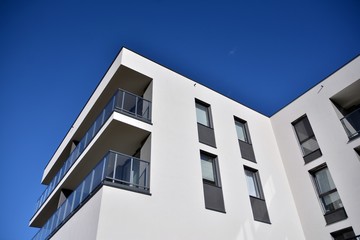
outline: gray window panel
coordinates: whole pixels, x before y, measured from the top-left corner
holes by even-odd
[[[205,203],[205,207],[208,209],[226,213],[225,212],[225,208],[223,195],[222,188],[204,182],[203,185],[204,195]]]
[[[340,208],[336,210],[325,214],[324,216],[326,221],[327,225],[337,222],[338,222],[347,218],[348,217],[344,208]]]
[[[250,196],[250,200],[253,214],[254,220],[259,221],[266,223],[271,223],[270,220],[266,204],[265,200],[253,197]]]
[[[214,129],[210,128],[198,123],[198,132],[199,142],[203,143],[212,147],[215,147],[216,149],[216,144],[214,132]]]
[[[313,152],[303,157],[305,163],[308,163],[322,156],[322,153],[320,149],[318,149]]]
[[[252,145],[246,142],[240,141],[239,140],[239,145],[242,158],[256,163],[256,161],[254,151]]]

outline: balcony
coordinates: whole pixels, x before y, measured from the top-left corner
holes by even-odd
[[[151,102],[138,96],[128,92],[124,90],[118,89],[118,91],[114,94],[91,126],[74,149],[69,156],[65,161],[60,169],[47,187],[39,198],[37,202],[35,212],[41,207],[62,179],[67,172],[76,161],[81,154],[86,148],[98,132],[103,125],[111,115],[115,111],[149,123],[151,122]]]
[[[37,240],[47,239],[59,229],[85,202],[91,198],[102,185],[109,185],[142,193],[149,194],[150,163],[146,161],[116,152],[109,151],[105,156],[75,189],[48,220],[32,239]]]
[[[358,108],[347,115],[340,120],[347,134],[349,139],[351,140],[359,136],[360,130],[360,108]]]

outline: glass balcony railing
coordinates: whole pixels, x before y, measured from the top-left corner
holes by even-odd
[[[360,108],[355,110],[341,119],[341,122],[350,140],[356,137],[360,134]]]
[[[42,240],[47,239],[65,223],[72,215],[76,211],[105,183],[117,183],[120,188],[132,189],[139,192],[148,193],[149,189],[150,163],[146,161],[122,154],[110,151],[85,178],[78,186],[68,197],[48,220],[32,239],[35,240]]]
[[[114,111],[121,112],[147,122],[151,122],[151,102],[129,92],[119,89],[110,100],[92,125],[72,152],[63,165],[39,198],[37,202],[35,212],[40,208],[70,168],[85,149],[112,113]]]

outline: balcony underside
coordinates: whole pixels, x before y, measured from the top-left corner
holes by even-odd
[[[70,169],[63,179],[56,188],[52,194],[39,211],[37,211],[30,221],[30,226],[35,227],[41,227],[53,213],[54,213],[58,206],[58,202],[60,197],[61,189],[74,190],[82,180],[95,166],[98,162],[109,150],[113,150],[119,152],[132,156],[139,150],[150,134],[149,131],[132,126],[123,122],[118,121],[110,117],[109,122],[103,126],[103,127],[84,152],[82,153],[77,161]],[[141,156],[146,160],[150,160],[150,156]],[[125,118],[130,118],[126,116],[122,116],[118,113],[113,114]]]
[[[338,116],[340,120],[349,139],[349,140],[353,140],[355,138],[359,137],[360,131],[360,93],[359,95],[360,89],[360,79],[359,79],[345,88],[340,91],[336,94],[330,98],[333,103]]]
[[[118,89],[122,89],[132,93],[138,96],[143,96],[143,95],[153,80],[151,78],[129,68],[123,65],[122,64],[119,68],[111,78],[109,82],[98,97],[94,103],[86,117],[82,120],[72,138],[74,140],[80,140],[84,136],[86,132],[89,128],[95,121],[97,117],[110,99],[117,90]],[[60,155],[54,160],[52,158],[45,169],[44,174],[42,181],[43,184],[49,184],[60,168],[68,156],[71,148],[71,143],[67,143],[67,145],[63,150],[62,148]],[[151,97],[147,99],[151,101]],[[59,152],[59,149],[55,150]],[[56,152],[53,157],[56,156]]]

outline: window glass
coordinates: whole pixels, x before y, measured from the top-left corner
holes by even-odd
[[[327,192],[335,188],[335,185],[332,179],[328,170],[328,168],[325,168],[320,170],[315,173],[315,177],[318,189],[320,194],[326,193]]]
[[[323,204],[326,211],[333,211],[339,208],[343,207],[342,202],[339,195],[337,191],[330,194],[326,195],[322,198]]]
[[[313,137],[309,139],[308,140],[303,142],[302,144],[301,142],[301,147],[303,151],[303,154],[306,155],[313,152],[318,149],[319,149],[319,146],[315,137]]]
[[[329,171],[327,167],[325,167],[312,173],[315,180],[316,187],[325,212],[329,212],[343,207],[342,201],[341,200]]]
[[[260,198],[259,186],[257,181],[256,174],[255,172],[249,170],[245,170],[246,179],[249,193],[249,195],[255,197]]]
[[[210,124],[208,111],[208,107],[203,105],[199,103],[196,103],[196,108],[197,122],[206,126],[210,127]]]
[[[295,127],[299,140],[302,141],[303,141],[310,137],[310,136],[314,135],[311,127],[307,117],[304,117],[293,126]]]
[[[294,128],[301,147],[302,153],[303,151],[303,156],[305,156],[319,149],[319,146],[316,138],[310,125],[308,118],[306,116],[302,117],[293,123]]]
[[[245,142],[248,142],[248,140],[246,132],[245,124],[238,121],[235,121],[235,123],[237,134],[238,139]]]
[[[204,154],[201,154],[201,160],[202,176],[204,180],[216,183],[216,176],[214,162],[214,158],[211,157]]]

